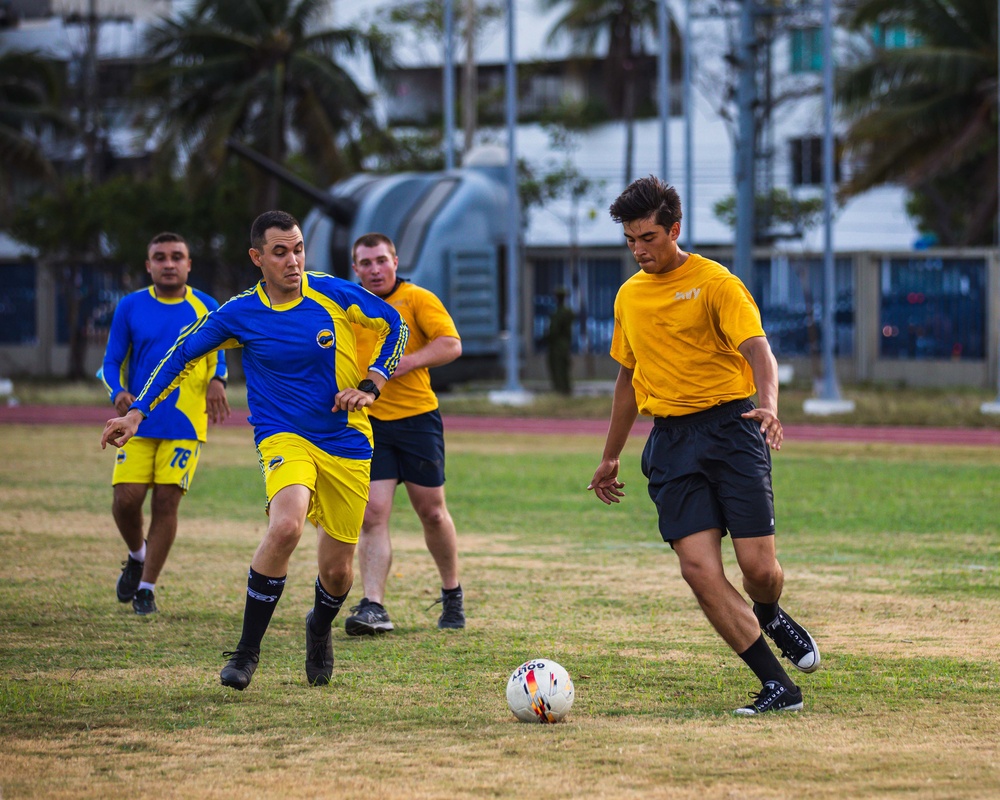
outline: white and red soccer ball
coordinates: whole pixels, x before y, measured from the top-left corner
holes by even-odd
[[[532,659],[522,664],[513,671],[507,683],[506,694],[508,705],[516,717],[523,722],[553,723],[561,721],[569,711],[574,701],[574,688],[572,680],[565,669],[555,661],[544,659]]]

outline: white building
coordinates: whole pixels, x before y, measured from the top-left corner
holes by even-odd
[[[570,283],[581,318],[578,372],[587,376],[603,370],[614,290],[634,267],[624,248],[620,227],[611,222],[605,209],[626,184],[626,129],[602,80],[601,43],[594,53],[580,53],[566,37],[549,37],[560,12],[542,12],[534,0],[515,0],[519,122],[516,133],[516,154],[541,172],[567,160],[596,185],[574,208],[567,200],[554,200],[527,215],[524,293],[527,372],[542,373],[538,342],[557,286]],[[833,213],[832,244],[837,253],[837,365],[850,378],[936,384],[996,385],[1000,271],[995,254],[918,252],[921,235],[905,211],[905,191],[888,185],[852,199]],[[731,264],[734,232],[714,214],[714,204],[735,194],[733,76],[729,65],[736,19],[692,18],[689,39],[673,38],[668,178],[686,203],[681,242]],[[819,8],[785,18],[766,40],[770,67],[766,88],[772,98],[795,97],[774,103],[759,141],[758,189],[784,189],[797,199],[821,197],[820,139],[823,131],[820,85]],[[796,238],[780,238],[756,254],[751,285],[780,358],[809,360],[821,301],[823,230],[819,224]],[[370,90],[383,121],[399,130],[441,125],[444,51],[440,34],[400,29],[393,35],[399,66],[382,86],[375,81],[369,64],[360,58],[347,63],[360,85]],[[85,41],[86,0],[10,1],[46,13],[0,31],[0,48],[40,49],[68,62],[79,61]],[[99,25],[98,50],[103,65],[121,64],[123,82],[142,55],[142,30],[149,21],[190,6],[190,0],[96,0]],[[506,19],[501,15],[485,26],[474,49],[481,120],[474,143],[506,146],[503,112],[507,36]],[[660,123],[657,117],[655,35],[651,31],[635,66],[639,86],[631,178],[660,173]],[[603,121],[573,136],[573,147],[554,149],[539,116],[566,99],[603,104]],[[335,0],[321,26],[381,25],[394,0]],[[143,155],[149,143],[136,136],[110,102],[104,108],[106,138],[113,151],[124,158]],[[686,43],[692,53],[691,111],[686,115],[680,63]],[[684,31],[685,0],[668,0],[677,29]],[[927,334],[943,314],[950,319],[948,339]],[[464,52],[457,36],[454,52],[456,87],[460,86]],[[838,32],[835,52],[845,54],[859,43]],[[850,174],[851,164],[840,161],[835,170],[840,179]],[[910,308],[906,298],[926,298],[926,307]],[[0,238],[8,258],[18,245]],[[460,118],[454,144],[462,146]]]

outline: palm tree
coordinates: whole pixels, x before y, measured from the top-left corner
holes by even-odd
[[[607,40],[606,68],[604,73],[611,113],[622,117],[626,125],[625,184],[631,182],[633,169],[636,67],[636,60],[644,54],[642,44],[644,31],[655,31],[657,23],[657,0],[540,0],[546,10],[566,6],[565,13],[558,19],[549,35],[550,41],[564,34],[569,34],[585,53],[593,53],[599,41]]]
[[[316,29],[328,0],[199,0],[191,11],[157,25],[150,34],[149,45],[154,61],[139,85],[146,96],[156,99],[150,121],[168,152],[180,145],[215,169],[225,159],[227,139],[237,138],[281,165],[296,148],[306,153],[316,170],[316,179],[331,181],[351,168],[345,155],[350,139],[375,126],[369,98],[335,59],[340,54],[354,54],[366,49],[379,76],[389,64],[388,42],[377,33],[348,29]],[[270,177],[263,192],[261,207],[275,207],[278,184]]]
[[[0,55],[0,186],[1,200],[7,200],[14,176],[32,179],[48,179],[54,176],[52,165],[43,150],[37,135],[47,126],[65,127],[67,123],[56,108],[59,89],[57,75],[51,63],[31,52],[8,51]]]
[[[860,62],[843,71],[838,82],[838,98],[850,127],[845,140],[860,164],[843,190],[849,196],[888,182],[902,183],[913,192],[910,207],[922,217],[924,225],[946,245],[990,244],[998,208],[997,161],[998,112],[997,91],[997,3],[980,0],[862,0],[851,15],[850,26],[864,32],[891,30],[904,32],[912,46],[896,48],[874,46]]]

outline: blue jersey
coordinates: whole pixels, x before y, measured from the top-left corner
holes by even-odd
[[[409,332],[395,308],[356,284],[322,273],[308,272],[303,275],[300,299],[272,306],[262,282],[235,297],[184,331],[159,365],[132,407],[144,413],[151,411],[201,357],[217,349],[242,347],[242,361],[246,379],[248,405],[256,443],[276,433],[296,433],[331,455],[356,459],[370,459],[372,454],[372,433],[366,410],[350,412],[332,410],[335,395],[344,388],[356,387],[364,376],[357,363],[354,323],[376,331],[378,339],[369,368],[389,378],[403,353]]]
[[[125,391],[137,396],[159,363],[183,329],[219,307],[218,303],[207,294],[187,286],[184,298],[162,298],[156,296],[154,286],[124,296],[115,310],[101,370],[98,374],[108,391],[112,402],[120,392]],[[190,373],[185,381],[165,398],[143,424],[142,437],[149,438],[206,440],[208,421],[205,399],[208,383],[214,376],[226,380],[227,374],[224,354],[213,356]]]

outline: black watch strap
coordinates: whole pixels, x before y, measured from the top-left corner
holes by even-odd
[[[376,384],[370,379],[365,379],[360,382],[357,388],[361,391],[373,394],[376,400],[380,397],[380,392]]]

